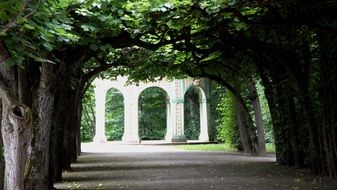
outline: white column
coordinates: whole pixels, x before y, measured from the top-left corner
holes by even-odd
[[[200,130],[199,141],[208,142],[209,140],[208,127],[209,129],[208,125],[209,111],[208,106],[207,99],[202,99],[200,102]]]
[[[94,90],[95,94],[96,112],[96,119],[95,124],[96,122],[95,135],[93,141],[98,143],[102,143],[107,141],[107,139],[105,135],[105,101],[106,91],[104,88],[97,85]]]
[[[123,142],[128,143],[139,143],[140,141],[139,135],[138,116],[138,93],[134,92],[132,88],[133,87],[130,87],[125,95],[124,106],[125,111],[124,124],[124,133],[122,139]]]
[[[172,131],[173,133],[171,139],[167,139],[167,141],[172,142],[186,142],[186,138],[184,134],[184,100],[182,99],[178,99],[174,100],[170,103],[171,107],[171,119]]]
[[[171,112],[171,108],[170,101],[168,98],[166,101],[166,119],[167,123],[166,126],[166,130],[165,141],[170,142],[173,136],[173,129],[171,117],[172,117]]]
[[[181,80],[175,80],[171,83],[172,85],[172,90],[174,90],[174,95],[171,96],[170,105],[170,112],[171,112],[170,116],[172,135],[170,138],[166,138],[166,141],[173,142],[187,142],[186,138],[184,134],[184,98],[183,100],[184,94],[184,80],[179,79]]]

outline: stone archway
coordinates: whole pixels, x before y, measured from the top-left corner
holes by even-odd
[[[187,140],[197,140],[199,139],[200,129],[200,93],[198,88],[194,87],[190,87],[186,92],[184,96],[184,133]]]
[[[200,79],[196,80],[191,78],[168,80],[164,79],[159,81],[148,83],[140,83],[136,85],[127,83],[127,78],[119,76],[115,81],[109,80],[95,79],[94,84],[95,84],[96,112],[96,132],[94,142],[105,142],[106,138],[104,134],[105,128],[105,118],[104,114],[105,104],[105,98],[107,90],[111,88],[115,88],[121,92],[124,98],[124,133],[122,139],[123,142],[130,143],[140,143],[139,132],[138,112],[139,94],[145,89],[151,87],[159,87],[167,93],[167,112],[167,131],[165,137],[165,141],[170,142],[185,142],[187,141],[184,134],[184,96],[186,92],[191,86],[195,86],[201,91],[200,110],[200,120],[201,126],[199,140],[204,142],[209,140],[208,132],[209,108],[207,99],[209,95],[209,91],[204,89],[209,89],[209,81],[206,79]]]
[[[199,112],[199,123],[200,131],[199,135],[198,140],[204,142],[208,142],[209,140],[209,125],[210,109],[208,97],[209,95],[209,91],[204,90],[209,87],[205,82],[207,81],[203,81],[204,83],[203,85],[200,80],[194,80],[193,82],[189,81],[187,81],[187,86],[186,90],[184,94],[184,99],[186,96],[186,92],[187,94],[189,90],[194,89],[196,90],[198,94]]]
[[[115,88],[111,88],[107,91],[106,95],[105,106],[105,135],[108,141],[120,141],[122,138],[124,131],[124,98],[121,92]]]
[[[167,111],[167,101],[169,101],[167,92],[160,87],[155,86],[153,87],[149,87],[145,89],[140,93],[139,98],[139,133],[141,140],[162,140],[165,138],[167,129],[167,123],[168,116]]]

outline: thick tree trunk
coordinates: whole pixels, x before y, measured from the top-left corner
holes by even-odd
[[[281,80],[278,75],[278,72],[273,70],[269,68],[267,63],[262,63],[258,61],[256,62],[256,66],[260,74],[263,84],[265,88],[265,93],[268,105],[270,110],[272,121],[275,141],[276,157],[276,161],[281,164],[289,164],[289,148],[288,144],[289,142],[287,129],[288,127],[288,122],[291,122],[287,118],[287,113],[284,108],[285,103],[285,99],[283,95],[285,91],[281,87]],[[281,69],[280,72],[284,72]]]
[[[268,69],[264,68],[267,64],[262,65],[257,65],[266,90],[265,93],[270,109],[273,122],[273,126],[275,139],[277,162],[290,166],[301,167],[305,166],[305,161],[308,156],[307,150],[312,150],[309,146],[309,131],[307,125],[307,118],[303,115],[304,111],[303,112],[304,106],[300,100],[304,97],[299,92],[292,78],[286,69],[282,67],[275,67],[275,65],[269,65]]]
[[[72,117],[74,116],[72,102],[73,98],[72,95],[69,96],[70,102],[67,107],[69,108],[66,110],[71,110],[71,113],[68,112],[66,117],[65,115],[66,122],[64,126],[63,148],[63,154],[62,152],[63,162],[63,169],[67,170],[71,170],[72,156],[72,150],[74,146],[73,146],[75,143],[75,141],[72,142],[72,136],[74,128],[73,129],[72,123],[73,119]]]
[[[56,157],[54,161],[55,176],[55,180],[60,180],[62,169],[67,170],[71,170],[71,163],[77,160],[78,139],[79,140],[76,130],[79,132],[80,123],[80,118],[77,117],[79,109],[75,104],[82,101],[76,99],[77,90],[78,86],[76,86],[74,90],[69,81],[72,80],[79,80],[76,78],[71,80],[71,76],[75,74],[70,71],[74,70],[74,66],[66,68],[66,74],[63,78],[62,85],[60,86],[57,103],[56,102],[57,108],[55,114],[55,123],[58,133],[56,141],[57,147],[55,151]],[[75,128],[78,127],[78,129]]]
[[[337,117],[337,103],[336,99],[337,93],[337,84],[336,86],[337,77],[336,54],[337,50],[335,44],[335,42],[330,40],[329,36],[323,33],[320,33],[319,37],[322,54],[323,54],[321,62],[319,64],[319,98],[321,110],[321,115],[322,121],[320,131],[322,138],[320,143],[321,147],[322,156],[321,160],[324,165],[324,173],[328,175],[337,179]],[[329,52],[330,54],[326,53]]]
[[[62,80],[58,87],[57,94],[57,98],[55,101],[56,108],[54,114],[54,127],[53,132],[55,133],[53,137],[53,142],[52,146],[54,146],[52,149],[54,157],[52,158],[53,176],[53,181],[60,181],[62,176],[62,170],[71,170],[71,156],[70,151],[68,145],[71,144],[70,134],[72,118],[73,114],[71,110],[72,110],[73,98],[74,92],[71,86],[71,77],[79,68],[90,56],[88,53],[81,52],[76,50],[66,56],[62,55],[63,59],[69,61],[68,63],[61,64],[62,70],[61,76]],[[71,143],[75,144],[75,141]],[[73,80],[76,81],[76,79]]]
[[[4,158],[3,156],[4,154],[3,149],[4,151],[3,147],[3,144],[1,128],[1,122],[0,125],[0,190],[4,190],[5,178]],[[2,103],[0,100],[0,112],[1,114],[2,112]],[[0,114],[0,120],[2,120],[2,115]]]
[[[64,107],[66,102],[64,102],[61,96],[63,95],[58,94],[58,100],[56,100],[55,105],[57,106],[55,110],[54,117],[53,128],[52,126],[51,136],[52,140],[51,145],[51,151],[52,157],[49,159],[53,160],[51,162],[53,170],[52,176],[51,176],[54,182],[63,180],[62,179],[62,169],[65,169],[64,164],[64,149],[63,145],[64,137],[64,125],[66,122],[69,118],[64,118],[63,115],[67,113],[67,111]],[[69,166],[70,168],[70,163]]]
[[[254,149],[253,151],[253,146],[249,136],[248,127],[246,121],[246,116],[244,112],[241,104],[237,101],[235,101],[236,103],[236,107],[237,117],[239,129],[241,144],[242,142],[243,148],[245,153],[255,153]]]
[[[13,190],[24,189],[24,178],[26,166],[27,151],[29,135],[30,130],[31,114],[30,110],[26,107],[22,105],[9,105],[3,101],[3,108],[2,115],[3,113],[2,125],[2,129],[3,141],[5,149],[5,157],[7,185],[7,190]]]
[[[42,189],[48,189],[49,187],[48,180],[49,170],[49,141],[52,122],[52,118],[54,105],[54,86],[57,80],[54,73],[53,74],[55,65],[49,64],[42,64],[41,69],[41,76],[39,86],[34,102],[33,108],[34,112],[33,120],[33,138],[30,145],[30,151],[28,162],[29,162],[27,174],[25,181],[25,190]]]
[[[258,149],[257,152],[258,155],[264,155],[266,154],[265,137],[264,131],[263,118],[261,106],[259,97],[257,91],[256,87],[252,79],[247,80],[247,84],[250,96],[249,97],[252,104],[255,116],[255,122],[257,130]]]
[[[285,116],[286,120],[284,123],[287,123],[288,129],[288,151],[289,149],[288,158],[288,166],[294,166],[298,168],[300,168],[304,165],[301,152],[303,152],[303,148],[301,148],[301,143],[298,138],[300,129],[304,127],[303,124],[298,123],[299,119],[295,116],[297,115],[296,111],[296,107],[294,99],[295,95],[294,94],[294,90],[288,85],[289,86],[284,86],[282,92],[285,93],[280,96],[284,97],[285,103],[283,107],[285,107],[283,115]],[[303,135],[305,134],[304,132]]]
[[[51,150],[53,155],[52,160],[53,176],[53,181],[62,181],[62,169],[70,170],[70,159],[68,159],[66,148],[64,145],[64,142],[67,136],[67,132],[66,130],[69,125],[71,115],[69,113],[69,107],[71,104],[71,99],[72,93],[69,87],[69,65],[63,64],[60,66],[63,67],[64,72],[61,74],[62,80],[59,85],[57,91],[55,98],[55,105],[56,107],[54,111],[54,117],[53,115],[54,120],[53,124],[52,135],[53,140],[52,145],[53,146]]]
[[[337,72],[337,65],[330,66],[330,68],[328,64],[322,64],[321,78],[322,82],[319,84],[323,85],[320,88],[321,95],[321,103],[323,108],[322,113],[323,118],[322,129],[322,135],[324,140],[323,145],[326,161],[326,166],[327,174],[332,177],[337,178],[337,120],[336,122],[337,114],[337,103],[336,99],[337,93],[337,85],[333,83],[337,80],[336,72]]]
[[[0,95],[2,103],[2,113],[1,127],[4,149],[5,168],[6,184],[8,190],[15,189],[24,189],[24,178],[26,166],[27,150],[30,128],[31,130],[31,113],[30,109],[26,106],[20,103],[17,96],[18,92],[18,86],[16,81],[15,68],[8,68],[3,61],[5,59],[9,56],[0,40]]]
[[[60,85],[58,91],[57,98],[55,102],[56,108],[54,113],[54,117],[53,136],[52,134],[53,140],[53,149],[52,149],[54,157],[50,159],[53,159],[53,180],[58,181],[62,180],[62,169],[70,170],[70,165],[71,163],[68,154],[67,148],[65,144],[68,144],[64,141],[69,141],[68,132],[68,127],[72,116],[70,109],[72,92],[69,89],[68,83],[69,79],[68,74],[62,77],[64,79]]]
[[[71,146],[70,152],[71,156],[71,163],[76,162],[78,154],[78,143],[79,139],[78,138],[78,134],[80,131],[80,118],[81,120],[79,113],[81,99],[79,89],[76,89],[75,95],[74,95],[72,103],[72,112],[73,114],[71,124],[71,134],[70,144],[67,145],[70,146]]]

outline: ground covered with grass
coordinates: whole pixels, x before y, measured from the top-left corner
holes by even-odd
[[[233,145],[218,143],[220,144],[194,144],[180,145],[174,146],[178,149],[194,151],[214,151],[233,152],[238,152],[238,150],[232,146]],[[275,146],[272,144],[266,144],[267,153],[275,153]]]

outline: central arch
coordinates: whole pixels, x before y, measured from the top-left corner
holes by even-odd
[[[167,122],[167,109],[166,102],[168,97],[167,92],[163,89],[159,87],[155,86],[156,87],[149,87],[145,89],[140,93],[139,98],[138,104],[139,108],[139,119],[138,117],[139,125],[139,135],[141,140],[164,140],[166,134]]]

